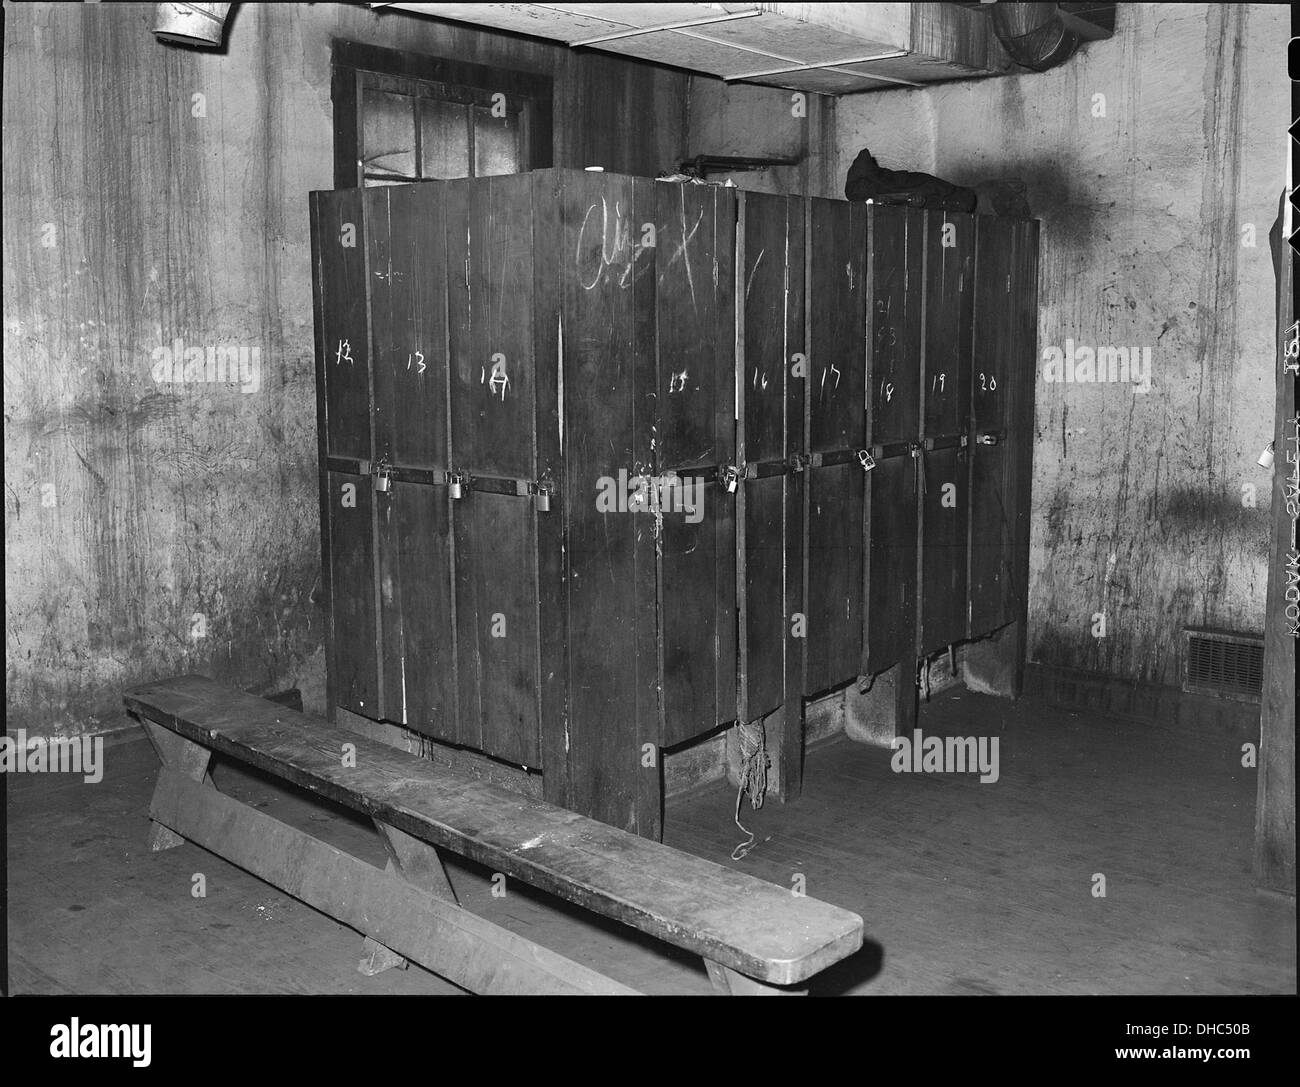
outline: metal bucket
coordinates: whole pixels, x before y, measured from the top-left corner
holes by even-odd
[[[228,3],[161,3],[156,6],[154,33],[161,40],[189,46],[208,47],[220,47],[229,10],[232,5]]]

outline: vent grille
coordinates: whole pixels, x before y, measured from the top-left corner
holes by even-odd
[[[1185,635],[1184,672],[1183,690],[1188,692],[1255,701],[1260,699],[1262,689],[1264,644],[1263,636],[1198,628],[1186,628]]]

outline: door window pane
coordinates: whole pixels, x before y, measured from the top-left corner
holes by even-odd
[[[519,149],[519,113],[509,113],[504,117],[493,117],[489,107],[475,106],[474,111],[474,176],[487,176],[522,173]]]
[[[444,100],[424,98],[420,100],[421,120],[422,176],[426,178],[447,179],[469,176],[468,127],[467,106]]]
[[[416,179],[414,106],[415,99],[407,95],[366,89],[363,96],[362,121],[363,172],[367,175],[379,175],[400,179]]]

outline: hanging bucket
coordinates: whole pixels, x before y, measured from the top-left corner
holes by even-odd
[[[159,3],[156,7],[154,33],[161,40],[189,46],[217,48],[221,46],[227,17],[231,3]]]

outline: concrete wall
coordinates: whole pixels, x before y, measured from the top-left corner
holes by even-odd
[[[547,74],[555,79],[555,162],[650,174],[681,157],[685,113],[684,75],[405,15],[339,5],[240,5],[221,54],[161,46],[151,34],[153,4],[36,4],[5,7],[3,134],[7,713],[9,726],[36,736],[98,731],[127,723],[119,705],[123,686],[165,674],[196,670],[250,689],[301,685],[310,708],[323,709],[323,628],[315,602],[319,567],[311,284],[306,193],[332,186],[331,38],[342,38]],[[180,339],[185,347],[246,349],[258,379],[239,385],[154,383],[154,350]]]
[[[1270,5],[1121,4],[1114,39],[1089,44],[1064,66],[1051,72],[843,97],[836,108],[839,183],[859,149],[867,145],[886,167],[926,170],[962,184],[1007,175],[1025,179],[1033,214],[1043,220],[1029,636],[1029,659],[1170,684],[1180,683],[1181,629],[1192,624],[1263,631],[1270,477],[1254,461],[1271,436],[1273,396],[1273,276],[1266,237],[1285,181],[1288,105],[1284,58],[1289,9]],[[1117,383],[1063,384],[1043,381],[1043,350],[1075,344],[1150,348],[1151,391]]]

